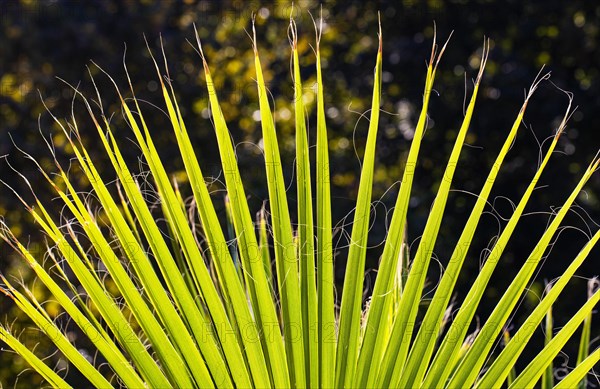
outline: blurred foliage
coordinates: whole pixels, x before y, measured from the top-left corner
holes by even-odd
[[[546,83],[533,99],[526,115],[526,122],[500,176],[492,197],[496,199],[481,225],[461,282],[467,286],[471,275],[478,271],[479,256],[494,238],[537,167],[540,143],[552,134],[568,103],[560,88],[574,93],[576,110],[555,157],[503,260],[505,265],[487,296],[490,302],[479,314],[487,315],[517,269],[511,265],[525,259],[551,212],[551,207],[561,202],[599,148],[600,98],[600,3],[583,0],[568,1],[407,0],[366,2],[322,1],[324,32],[321,42],[331,151],[332,179],[339,251],[347,244],[345,217],[353,208],[368,123],[361,115],[368,108],[377,42],[377,11],[381,13],[384,46],[383,105],[374,190],[376,217],[367,267],[376,267],[386,227],[385,219],[393,203],[419,109],[426,61],[429,57],[435,24],[439,42],[454,31],[436,80],[437,95],[432,99],[429,124],[416,177],[408,235],[410,243],[420,236],[452,143],[462,119],[465,94],[471,91],[484,36],[491,37],[493,47],[467,142],[472,146],[464,150],[449,205],[453,219],[446,219],[435,252],[442,266],[447,260],[459,233],[490,166],[523,101],[524,94],[543,64],[551,72],[554,85]],[[112,84],[89,60],[93,60],[114,77],[121,87],[127,86],[123,63],[127,64],[137,96],[149,102],[143,109],[160,133],[153,134],[164,161],[173,161],[169,168],[181,183],[186,179],[166,116],[161,110],[157,77],[144,41],[144,33],[154,54],[160,58],[159,36],[163,41],[171,78],[199,156],[207,175],[219,176],[220,170],[216,142],[208,116],[208,100],[201,76],[201,62],[187,39],[193,39],[193,22],[197,25],[238,153],[246,186],[256,211],[267,196],[265,177],[251,165],[263,163],[250,39],[247,34],[254,12],[260,53],[274,103],[282,150],[288,151],[285,172],[291,181],[293,170],[293,89],[289,66],[289,45],[286,33],[291,13],[298,23],[306,102],[311,110],[315,99],[312,44],[316,41],[311,16],[319,17],[319,3],[314,1],[220,1],[67,1],[1,0],[0,5],[0,156],[9,155],[10,166],[38,182],[34,165],[23,158],[20,147],[44,166],[52,167],[52,155],[39,133],[50,139],[58,158],[70,158],[67,140],[56,131],[44,104],[58,117],[69,118],[72,108],[87,145],[97,141],[81,102],[71,103],[73,91],[66,81],[91,96],[95,95],[90,73],[98,86],[104,110],[126,132]],[[567,221],[574,227],[563,231],[524,304],[528,307],[539,299],[544,280],[552,279],[565,269],[564,256],[571,258],[600,220],[600,176],[596,173],[579,202],[581,210]],[[25,241],[42,242],[42,238],[9,188],[0,185],[0,213]],[[23,262],[6,247],[1,245],[0,270],[32,283]],[[21,360],[0,352],[0,383],[11,387],[25,366]],[[5,161],[1,161],[0,178],[25,196],[29,190]],[[579,272],[584,278],[598,273],[598,248]],[[26,371],[19,378],[19,386],[38,385],[39,377]],[[0,302],[1,321],[18,315],[5,300]],[[554,310],[568,316],[577,305],[567,301]],[[571,299],[584,300],[586,281],[582,280]],[[47,186],[34,187],[42,200],[52,201]],[[126,157],[135,165],[141,151],[129,146]],[[223,204],[221,188],[214,182],[215,204]],[[29,336],[31,345],[47,346],[41,337]],[[335,264],[339,280],[343,276],[344,262]],[[102,149],[92,156],[103,162]],[[440,274],[431,273],[432,288]],[[315,113],[308,111],[312,126]],[[75,165],[70,174],[79,177]],[[369,272],[370,284],[377,272]],[[556,326],[564,324],[556,314]],[[18,320],[14,327],[27,328]]]

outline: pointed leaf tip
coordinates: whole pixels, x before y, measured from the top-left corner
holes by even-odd
[[[257,46],[256,31],[255,25],[256,13],[253,12],[252,15],[252,37],[251,35],[252,45],[255,56],[258,56]]]
[[[379,40],[379,48],[378,50],[380,54],[382,51],[382,35],[381,16],[379,10],[378,13],[378,24],[379,30],[378,34]]]
[[[198,30],[194,22],[193,26],[196,40],[198,48],[197,52],[200,56],[202,60],[204,71],[206,75],[210,75],[210,71],[203,50],[200,37],[199,38]]]

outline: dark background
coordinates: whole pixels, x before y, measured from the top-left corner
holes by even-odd
[[[592,1],[402,1],[388,2],[322,1],[326,27],[321,44],[330,141],[335,223],[339,222],[336,263],[337,283],[341,293],[351,216],[361,171],[357,154],[362,157],[368,124],[359,114],[369,108],[377,43],[377,11],[381,12],[384,76],[380,127],[373,198],[375,212],[366,267],[376,267],[386,229],[386,214],[394,203],[415,123],[420,112],[426,61],[430,55],[434,21],[440,43],[454,31],[439,69],[429,109],[430,123],[422,146],[408,222],[408,238],[414,254],[462,117],[466,86],[469,99],[485,36],[492,40],[492,49],[469,133],[455,180],[434,255],[442,265],[447,262],[471,207],[479,190],[522,104],[526,92],[543,64],[555,83],[544,83],[531,101],[518,136],[490,197],[493,206],[482,220],[457,287],[458,302],[464,295],[477,273],[483,253],[503,227],[538,166],[541,142],[553,134],[569,102],[558,87],[574,93],[575,112],[542,179],[497,269],[478,314],[485,319],[547,226],[551,210],[563,203],[600,146],[600,50],[600,5]],[[80,88],[83,93],[95,97],[86,65],[95,78],[106,112],[112,112],[124,147],[131,134],[122,120],[113,87],[90,61],[95,61],[113,76],[126,96],[128,90],[122,61],[126,43],[126,61],[138,97],[148,101],[143,108],[167,169],[185,182],[182,165],[157,88],[157,77],[144,42],[143,33],[155,54],[159,53],[158,38],[162,35],[171,78],[205,174],[219,176],[219,159],[211,123],[206,118],[207,98],[199,59],[185,39],[193,40],[193,22],[197,24],[237,150],[243,178],[255,212],[267,197],[264,173],[257,167],[264,162],[259,151],[260,124],[251,118],[257,108],[251,41],[245,32],[255,11],[259,49],[268,85],[274,96],[286,176],[291,181],[294,152],[292,98],[287,28],[291,12],[299,27],[304,88],[309,96],[315,81],[314,56],[309,45],[314,43],[314,30],[308,10],[318,16],[319,2],[239,1],[81,1],[0,1],[0,156],[8,155],[9,164],[32,179],[41,200],[52,203],[53,193],[18,150],[19,146],[53,171],[51,154],[40,136],[52,137],[59,159],[67,161],[70,156],[66,142],[43,107],[40,97],[58,118],[70,116],[73,91],[56,76]],[[600,174],[591,178],[560,235],[515,317],[518,325],[538,300],[545,283],[561,274],[600,222]],[[556,327],[562,326],[585,299],[587,279],[598,274],[600,249],[595,248],[555,307]],[[5,187],[0,185],[0,213],[23,241],[40,242],[42,237],[16,197]],[[74,103],[75,116],[94,157],[111,174],[82,104]],[[0,383],[11,387],[26,364],[5,351],[0,354]],[[24,262],[3,244],[1,250],[0,271],[32,281]],[[0,161],[0,177],[30,200],[28,189],[4,161]],[[4,300],[0,304],[1,322],[12,321],[18,312]],[[38,376],[26,371],[19,377],[18,386],[36,385]],[[134,167],[141,152],[134,146],[122,148]],[[432,265],[428,290],[433,289],[439,276],[438,266]],[[367,295],[377,273],[369,270],[366,283]],[[38,351],[47,351],[44,339],[31,336],[31,343],[41,342]],[[313,109],[309,115],[312,143],[316,118]],[[222,210],[222,191],[213,196],[218,208]],[[567,366],[574,366],[573,343],[565,350],[572,357]],[[20,318],[14,328],[27,328]],[[600,335],[597,324],[592,337]],[[80,177],[74,166],[72,177]]]

